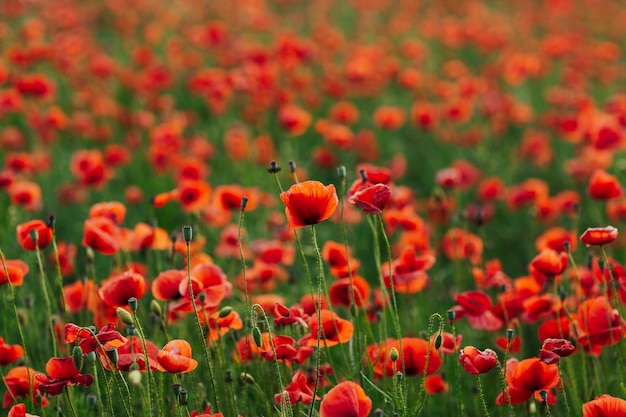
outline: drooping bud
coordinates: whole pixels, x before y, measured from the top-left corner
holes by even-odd
[[[233,312],[233,308],[229,306],[223,306],[219,311],[219,318],[224,318],[231,314]]]
[[[154,298],[151,302],[150,306],[151,312],[155,315],[159,317],[161,317],[162,313],[162,310],[160,305]]]
[[[121,307],[118,307],[116,311],[117,316],[120,321],[129,326],[134,324],[134,321],[132,316],[128,311]]]
[[[262,335],[260,329],[256,326],[252,328],[252,334],[255,345],[259,348],[261,348],[263,345]]]
[[[79,372],[82,370],[83,365],[84,361],[84,357],[82,349],[78,346],[74,346],[73,350],[72,351],[72,357],[74,365]]]
[[[456,312],[453,310],[449,310],[447,311],[447,315],[448,323],[451,325],[455,320],[456,316]]]
[[[182,406],[186,406],[188,403],[188,393],[186,389],[181,389],[179,395],[179,404]]]
[[[443,338],[441,332],[437,335],[437,336],[435,340],[434,346],[437,351],[441,346],[443,341]]]
[[[106,354],[109,360],[110,360],[114,367],[118,367],[117,366],[119,359],[119,355],[117,349],[118,348],[114,348],[106,350]]]
[[[255,379],[248,373],[246,373],[244,372],[240,374],[240,381],[244,383],[253,384],[255,383]]]

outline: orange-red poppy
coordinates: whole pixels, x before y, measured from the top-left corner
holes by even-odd
[[[369,283],[363,277],[356,275],[351,277],[341,278],[331,284],[329,290],[329,295],[332,306],[342,305],[348,307],[353,304],[360,307],[368,300],[371,290]]]
[[[24,350],[22,346],[18,345],[13,345],[5,344],[4,338],[0,337],[0,366],[7,365],[14,362],[24,356]]]
[[[458,228],[450,228],[445,234],[441,242],[442,250],[447,257],[452,260],[456,260],[469,259],[473,264],[477,264],[482,259],[483,245],[482,239],[478,236],[466,230]]]
[[[88,216],[89,218],[104,217],[108,218],[115,222],[117,225],[121,225],[124,221],[126,216],[126,208],[124,204],[120,202],[114,201],[109,202],[103,202],[97,203],[91,206]]]
[[[117,224],[112,220],[106,217],[87,218],[84,223],[83,239],[82,242],[83,246],[89,247],[98,252],[104,255],[112,255],[118,252],[120,248],[121,232]]]
[[[499,318],[494,315],[491,310],[493,306],[492,302],[488,295],[481,291],[468,291],[456,295],[455,299],[457,303],[452,309],[456,314],[456,319],[460,319],[466,315],[471,326],[476,329],[480,329],[492,331],[498,330],[502,327],[503,323]]]
[[[81,349],[84,355],[94,351],[104,354],[102,349],[106,350],[120,347],[126,343],[127,339],[115,330],[115,325],[110,323],[101,328],[98,332],[93,332],[83,328],[73,323],[67,323],[64,328],[65,337],[64,338],[65,343],[76,343]]]
[[[108,305],[112,307],[123,307],[128,305],[128,300],[132,297],[139,299],[143,296],[146,286],[146,281],[143,276],[130,270],[113,276],[101,282],[98,294],[103,301]]]
[[[16,229],[17,236],[17,240],[21,247],[27,250],[33,251],[37,248],[42,249],[46,247],[51,243],[53,236],[52,228],[47,224],[41,220],[32,220],[18,225]],[[36,234],[37,241],[33,241],[33,234]]]
[[[42,203],[42,192],[40,187],[37,183],[29,181],[14,181],[8,186],[7,190],[12,204],[18,206],[22,206],[27,211],[37,211],[41,209]]]
[[[497,404],[508,404],[509,402],[514,405],[522,403],[528,400],[534,395],[537,400],[541,402],[540,391],[545,391],[550,392],[549,390],[557,385],[559,381],[559,373],[557,365],[553,364],[550,365],[542,362],[539,358],[536,357],[519,361],[516,359],[510,359],[506,365],[506,381],[509,389],[504,393],[500,393],[496,400]],[[548,403],[553,403],[556,398],[548,399]]]
[[[2,262],[0,262],[0,285],[6,284],[10,281],[11,285],[18,286],[22,285],[24,277],[29,271],[28,265],[24,262],[20,260],[10,260],[2,259]]]
[[[548,248],[560,252],[566,252],[565,247],[566,241],[571,251],[575,250],[577,246],[576,232],[572,230],[569,231],[561,227],[551,227],[536,239],[535,244],[535,248],[539,251]]]
[[[73,275],[75,266],[75,261],[77,250],[76,246],[72,243],[64,241],[60,241],[57,245],[57,252],[58,256],[59,268],[63,277],[67,277]],[[54,252],[49,254],[48,260],[53,266],[57,266],[57,256]]]
[[[367,417],[372,409],[372,400],[366,394],[362,387],[354,382],[346,381],[340,383],[327,392],[320,404],[320,417],[343,417],[347,416],[362,417]]]
[[[272,312],[274,316],[274,323],[276,327],[296,324],[296,323],[307,327],[307,320],[309,319],[309,315],[303,312],[302,309],[295,306],[288,308],[284,305],[277,302],[274,306]]]
[[[496,366],[498,359],[496,354],[493,350],[489,349],[482,351],[473,346],[466,346],[460,351],[459,360],[465,371],[472,375],[477,375],[488,372]]]
[[[26,406],[22,403],[18,403],[20,404],[15,404],[9,411],[7,417],[40,417],[26,412]]]
[[[610,174],[603,170],[595,170],[589,180],[588,190],[588,195],[597,200],[608,200],[619,197],[624,193],[623,187],[616,176]]]
[[[550,249],[543,249],[530,263],[531,268],[548,277],[554,277],[563,273],[568,265],[568,255],[564,252],[560,252]]]
[[[327,240],[324,244],[321,251],[322,259],[329,264],[332,275],[338,278],[348,277],[351,273],[355,274],[357,272],[360,262],[352,257],[352,253],[349,247],[348,248],[343,244],[329,240]],[[348,258],[350,262],[349,266],[351,270],[348,270]]]
[[[185,373],[193,371],[198,366],[198,362],[192,358],[192,352],[191,345],[186,340],[176,339],[169,342],[160,350],[159,350],[157,355],[158,365],[158,369],[165,372],[174,373]]]
[[[293,405],[299,402],[303,404],[310,404],[313,400],[313,391],[307,383],[306,375],[299,371],[296,371],[293,376],[290,383],[283,391],[287,393],[289,404]],[[283,393],[279,393],[274,395],[274,401],[279,404],[282,404],[283,400]],[[319,396],[316,396],[315,400],[319,400]]]
[[[102,188],[113,176],[113,171],[107,164],[101,151],[97,150],[77,150],[72,156],[70,163],[70,169],[72,173],[81,185],[98,189]]]
[[[90,386],[94,381],[94,377],[89,374],[80,374],[80,370],[75,367],[73,356],[63,358],[54,357],[48,360],[46,367],[47,375],[39,373],[35,376],[36,380],[40,382],[39,389],[42,393],[52,396],[61,394],[66,387],[74,385]]]
[[[133,364],[137,364],[139,370],[142,372],[146,372],[146,363],[145,358],[147,356],[150,370],[158,370],[158,362],[157,357],[159,348],[153,342],[147,339],[143,341],[138,337],[130,337],[125,343],[117,348],[117,355],[118,359],[117,368],[121,371],[128,372]],[[110,361],[106,355],[100,354],[100,361],[107,370],[110,370]],[[147,354],[146,356],[143,346],[144,341],[146,345]]]
[[[281,127],[290,134],[294,136],[298,136],[304,133],[308,128],[312,120],[312,116],[306,111],[300,107],[293,104],[288,104],[280,107],[278,114],[278,120]]]
[[[335,186],[331,184],[326,186],[320,182],[311,180],[292,185],[288,190],[279,195],[286,207],[285,211],[290,229],[296,229],[316,224],[329,218],[337,208],[338,202]]]
[[[437,350],[434,343],[420,338],[404,337],[401,345],[399,340],[389,339],[367,347],[367,365],[373,365],[374,377],[378,379],[384,376],[390,377],[395,375],[396,371],[404,369],[406,376],[422,375],[426,367],[426,359],[428,355],[428,367],[425,374],[431,374],[438,371],[442,364],[442,360]],[[399,352],[399,358],[395,365],[389,357],[390,352],[393,347]]]
[[[584,301],[578,308],[577,320],[573,323],[577,339],[587,352],[599,357],[603,346],[609,346],[618,343],[622,337],[626,328],[626,324],[620,315],[617,309],[613,308],[605,297],[597,297]]]
[[[389,130],[396,130],[403,126],[406,120],[406,113],[404,109],[400,107],[388,106],[379,106],[375,111],[373,115],[373,120],[375,125],[382,129]]]
[[[348,320],[342,319],[333,312],[329,310],[320,310],[320,321],[316,314],[311,315],[308,324],[310,329],[310,333],[299,340],[299,344],[305,346],[316,346],[318,335],[321,339],[321,343],[329,347],[348,342],[352,337],[354,330],[353,324]]]
[[[603,395],[583,404],[582,409],[583,413],[583,417],[613,417],[626,416],[626,400],[619,398],[610,396],[609,394],[603,394]]]
[[[5,386],[8,388],[3,397],[2,408],[6,408],[11,407],[14,403],[13,398],[22,399],[28,398],[32,392],[35,404],[40,404],[43,406],[47,406],[49,402],[46,397],[40,397],[39,385],[42,384],[35,379],[35,375],[39,372],[33,369],[22,366],[12,367],[5,375],[4,378]],[[9,394],[9,390],[13,395],[13,397]]]
[[[438,374],[433,374],[427,376],[424,381],[424,386],[427,394],[432,395],[441,393],[448,392],[450,388],[449,384],[447,383],[442,375]]]
[[[187,213],[197,212],[208,205],[212,188],[210,184],[202,180],[182,180],[178,185],[176,197],[182,206],[183,210]]]
[[[608,226],[604,227],[592,228],[587,228],[583,234],[581,235],[580,239],[587,247],[592,246],[599,246],[613,242],[617,238],[618,234],[618,229],[612,226]]]
[[[389,201],[391,194],[390,188],[387,185],[379,183],[361,189],[350,196],[349,199],[350,203],[354,204],[363,210],[367,214],[380,214]]]

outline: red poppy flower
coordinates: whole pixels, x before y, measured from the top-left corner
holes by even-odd
[[[357,205],[360,208],[367,214],[380,214],[389,201],[391,194],[389,186],[378,183],[380,184],[375,184],[362,189],[353,194],[349,199],[350,203]]]
[[[211,191],[212,189],[211,185],[204,181],[200,180],[182,180],[178,186],[178,192],[176,196],[182,207],[185,212],[188,213],[196,212],[208,205]]]
[[[453,260],[469,259],[474,264],[479,263],[481,259],[483,250],[483,243],[480,237],[463,229],[457,228],[450,228],[445,234],[441,243],[444,254],[450,259]]]
[[[178,339],[176,340],[172,340],[165,345],[163,349],[159,350],[157,356],[158,364],[158,369],[165,372],[174,373],[185,373],[193,371],[198,366],[198,362],[191,357],[191,345],[187,341]]]
[[[321,310],[320,314],[321,322],[321,326],[316,313],[312,315],[308,322],[311,332],[299,341],[299,344],[305,346],[316,346],[318,335],[322,338],[321,343],[329,347],[342,343],[347,343],[352,337],[354,330],[353,324],[348,320],[342,319],[333,312],[329,310]]]
[[[27,211],[36,211],[42,208],[42,192],[40,187],[37,183],[29,181],[14,181],[9,185],[7,189],[12,205],[21,206]]]
[[[297,323],[306,327],[308,326],[307,321],[310,317],[302,311],[302,309],[295,306],[288,308],[284,305],[280,303],[275,303],[273,310],[274,319],[274,323],[276,327],[277,327],[295,324]]]
[[[352,251],[343,244],[342,244],[329,240],[324,243],[321,251],[322,259],[330,265],[331,274],[337,278],[341,278],[346,277],[357,272],[360,262],[352,257]],[[348,267],[348,259],[350,264]]]
[[[466,346],[460,351],[459,360],[466,371],[472,375],[477,375],[488,372],[496,366],[498,359],[496,354],[493,350],[489,349],[482,351],[472,346]]]
[[[429,356],[427,374],[431,374],[438,371],[442,364],[442,360],[433,343],[420,338],[402,337],[402,349],[399,341],[394,339],[388,339],[381,343],[368,346],[367,351],[368,357],[366,358],[368,366],[373,363],[374,369],[374,377],[378,379],[384,376],[390,377],[395,375],[395,371],[403,369],[407,376],[423,375],[426,364],[426,357]],[[388,355],[393,347],[400,353],[399,359],[394,366]]]
[[[3,260],[3,262],[0,262],[0,285],[8,284],[9,280],[13,286],[18,286],[22,285],[24,277],[29,271],[28,265],[24,262],[20,260]]]
[[[137,364],[141,372],[145,372],[146,370],[145,352],[143,348],[143,343],[139,337],[132,337],[127,340],[125,344],[117,348],[118,360],[117,368],[121,371],[128,372],[133,364]],[[145,342],[147,350],[148,362],[151,370],[158,370],[158,362],[157,357],[159,349],[152,341],[146,339]],[[110,362],[106,355],[100,354],[100,361],[107,370],[110,370]]]
[[[338,384],[334,387],[325,395],[320,404],[320,417],[344,417],[348,416],[361,417],[367,417],[372,409],[372,401],[365,393],[363,389],[357,384],[351,381],[347,381]]]
[[[128,271],[123,273],[113,276],[103,281],[98,292],[101,299],[108,305],[114,307],[123,307],[128,305],[128,299],[132,297],[139,299],[142,297],[145,291],[146,281],[142,275],[132,271]]]
[[[618,179],[614,176],[602,170],[595,170],[589,181],[588,193],[592,198],[600,200],[607,200],[619,197],[623,194],[623,188]]]
[[[371,290],[369,283],[361,276],[356,275],[351,278],[342,278],[332,283],[329,289],[329,295],[331,304],[335,306],[338,305],[342,305],[348,308],[352,303],[360,307],[368,300]]]
[[[24,350],[22,346],[18,345],[10,345],[4,343],[4,339],[0,336],[0,366],[4,366],[16,361],[24,355]]]
[[[307,112],[298,106],[291,104],[282,106],[279,110],[278,115],[279,123],[283,129],[293,136],[298,136],[304,133],[308,128],[313,117]]]
[[[577,243],[575,231],[569,231],[561,227],[551,227],[536,239],[535,243],[535,247],[539,252],[547,248],[552,249],[558,252],[566,252],[565,247],[565,242],[568,242],[570,250],[574,251],[576,249]]]
[[[447,392],[449,391],[449,384],[445,380],[442,375],[438,374],[432,374],[434,375],[429,375],[425,378],[424,382],[424,386],[427,394],[432,395]]]
[[[53,233],[51,228],[46,223],[41,220],[32,220],[18,225],[16,229],[18,242],[23,249],[33,251],[38,247],[40,249],[47,247],[51,242],[53,237]],[[37,243],[32,240],[32,233],[36,233],[38,238]]]
[[[101,217],[106,217],[110,219],[116,223],[116,224],[121,225],[125,219],[126,215],[126,207],[122,203],[115,201],[110,202],[103,202],[97,203],[92,206],[89,211],[88,217],[91,218]]]
[[[521,344],[521,338],[516,335],[509,342],[509,338],[505,336],[500,336],[496,338],[496,343],[497,347],[503,351],[507,351],[515,354],[520,352]]]
[[[35,376],[36,380],[40,382],[39,389],[41,393],[53,396],[60,395],[65,387],[75,385],[90,386],[94,381],[94,377],[89,374],[81,374],[74,364],[72,356],[64,358],[58,358],[54,357],[49,360],[46,365],[46,373],[49,375],[41,374]]]
[[[24,404],[22,403],[18,403],[20,404],[15,404],[9,411],[7,417],[40,417],[29,413],[26,413],[26,408]]]
[[[626,324],[616,309],[613,308],[605,297],[597,297],[592,299],[588,299],[579,306],[578,310],[577,319],[574,323],[578,342],[584,347],[586,351],[599,356],[603,346],[610,346],[620,341],[623,335]]]
[[[75,245],[68,242],[62,241],[58,243],[57,248],[58,256],[59,268],[63,277],[71,276],[74,272],[74,265],[77,252],[77,249]],[[53,266],[57,266],[57,257],[54,253],[50,253],[48,260]]]
[[[107,164],[101,151],[97,150],[77,150],[72,156],[70,163],[70,170],[80,184],[97,189],[102,188],[113,176],[113,170]]]
[[[121,233],[120,229],[114,221],[106,217],[98,217],[94,218],[89,218],[85,220],[84,225],[83,239],[82,242],[83,246],[90,247],[94,250],[104,255],[113,255],[120,249]]]
[[[65,343],[76,343],[85,355],[96,350],[103,354],[101,347],[106,350],[117,348],[127,343],[127,338],[123,336],[115,330],[115,324],[109,323],[103,327],[94,335],[89,331],[73,323],[67,323],[64,330],[65,334]]]
[[[593,400],[583,404],[582,409],[583,413],[583,417],[615,417],[626,416],[626,400],[619,398],[613,397],[607,394],[603,394],[602,396],[598,397]]]
[[[299,371],[296,371],[293,376],[290,383],[283,391],[287,393],[289,399],[289,403],[293,405],[299,402],[303,404],[310,404],[313,400],[313,391],[307,383],[307,379],[306,375]],[[281,404],[283,400],[283,394],[279,393],[274,395],[274,401],[279,404]],[[320,398],[316,396],[316,401]]]
[[[587,228],[580,238],[581,241],[586,244],[587,247],[591,246],[608,244],[614,241],[617,237],[618,231],[615,227],[611,226],[605,226],[607,227],[591,228]]]
[[[324,186],[321,182],[315,181],[305,181],[293,185],[286,191],[280,194],[280,198],[286,206],[286,214],[290,229],[297,229],[309,225],[313,225],[327,219],[333,214],[337,207],[338,203],[338,199],[334,185]]]
[[[417,256],[415,248],[411,246],[407,246],[402,251],[399,257],[393,260],[391,266],[391,274],[393,277],[395,291],[399,293],[406,293],[413,294],[421,291],[429,284],[429,277],[426,272],[435,264],[436,259],[432,254],[427,253]],[[385,284],[389,288],[391,284],[389,267],[384,263],[381,267]]]
[[[209,323],[205,323],[205,314],[199,311],[198,314],[200,321],[208,326],[209,330],[207,334],[207,343],[209,344],[218,340],[232,330],[241,330],[243,327],[243,322],[240,316],[236,311],[232,310],[229,314],[224,315],[219,311],[215,311],[209,314],[207,318]]]
[[[9,393],[9,390],[12,393],[14,398],[25,399],[32,393],[34,398],[35,404],[40,404],[43,406],[47,406],[49,402],[45,397],[41,398],[40,395],[39,388],[40,382],[35,379],[35,376],[38,372],[34,369],[23,366],[12,367],[5,375],[4,381],[8,391],[4,393],[2,405],[2,408],[6,408],[11,407],[14,403],[13,399]]]
[[[568,255],[564,252],[557,252],[551,249],[544,249],[530,262],[530,266],[539,272],[544,275],[553,277],[561,274],[568,267]]]
[[[489,296],[481,291],[469,291],[456,295],[455,300],[459,304],[451,308],[456,312],[456,320],[466,316],[472,328],[493,331],[500,329],[503,324],[503,322],[491,312],[493,305]]]
[[[448,355],[456,352],[460,347],[463,336],[461,334],[457,334],[456,337],[451,333],[447,332],[441,332],[441,344],[439,348],[439,351],[444,354]],[[438,338],[439,334],[433,334],[430,339],[431,343],[434,344]]]
[[[548,364],[555,363],[562,357],[566,357],[570,355],[575,352],[576,348],[569,340],[561,339],[554,339],[550,338],[543,341],[542,348],[541,348],[539,357],[543,362]]]
[[[510,403],[514,405],[522,403],[528,400],[534,395],[538,401],[542,401],[539,395],[540,391],[548,391],[559,383],[559,376],[558,367],[554,364],[548,365],[536,357],[520,361],[516,359],[510,359],[507,363],[506,381],[508,386],[508,393],[500,393],[496,401],[497,404],[508,404],[510,399]],[[548,403],[556,399],[549,400]]]

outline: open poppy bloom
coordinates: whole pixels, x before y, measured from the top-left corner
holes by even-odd
[[[591,228],[587,228],[580,238],[581,241],[586,244],[587,247],[592,246],[598,246],[610,243],[614,241],[617,237],[618,233],[618,229],[612,226],[605,226],[607,227]]]
[[[40,404],[43,406],[47,406],[49,402],[45,397],[41,398],[40,396],[39,386],[41,383],[35,379],[35,376],[38,372],[34,369],[23,366],[12,367],[5,375],[4,378],[5,387],[12,393],[14,398],[27,398],[32,393],[34,398],[35,404]],[[6,408],[11,407],[14,403],[13,399],[9,392],[5,391],[2,404],[2,408]]]
[[[169,342],[158,352],[157,357],[159,370],[171,373],[185,373],[193,371],[198,366],[198,362],[191,357],[191,346],[188,341],[177,339]]]
[[[619,197],[623,194],[623,189],[617,177],[602,170],[596,170],[592,175],[589,181],[588,190],[588,194],[593,198],[599,200],[607,200]]]
[[[308,322],[311,332],[307,335],[300,339],[299,344],[305,346],[316,346],[318,336],[322,337],[321,343],[329,347],[339,344],[348,342],[352,337],[354,330],[353,324],[348,320],[342,319],[333,312],[329,310],[321,310],[320,314],[321,320],[321,326],[316,313],[312,315]]]
[[[30,181],[14,181],[8,186],[7,191],[10,197],[11,203],[13,205],[22,207],[27,211],[31,212],[41,209],[42,203],[42,192],[40,187],[37,183]]]
[[[53,236],[52,230],[46,223],[41,220],[32,220],[18,225],[16,229],[17,237],[18,242],[23,249],[33,251],[37,248],[42,249],[46,247],[51,243]],[[33,234],[37,234],[37,243],[33,239]]]
[[[329,296],[332,305],[342,305],[348,308],[352,303],[360,307],[368,300],[371,290],[369,283],[361,276],[356,275],[351,278],[342,278],[332,283],[329,289]]]
[[[89,218],[85,220],[84,225],[83,239],[82,242],[83,246],[89,247],[98,252],[105,255],[114,255],[120,248],[121,232],[117,224],[109,218],[100,216],[102,217]]]
[[[24,404],[22,403],[18,403],[20,404],[15,404],[9,411],[7,417],[40,417],[29,413],[26,413],[26,408]]]
[[[472,327],[476,329],[494,331],[500,329],[504,323],[498,317],[493,314],[491,310],[493,306],[492,302],[488,295],[481,291],[467,291],[454,296],[458,305],[453,306],[451,310],[455,311],[457,319],[467,316],[469,322]]]
[[[583,417],[611,417],[626,416],[626,400],[619,398],[613,397],[605,393],[604,395],[597,397],[593,400],[583,404],[582,409],[583,413]]]
[[[356,192],[349,198],[349,202],[356,205],[367,214],[380,214],[389,201],[391,194],[389,186],[379,183],[380,184],[375,184],[362,189]]]
[[[274,323],[276,327],[297,324],[307,327],[307,320],[310,318],[308,314],[304,313],[300,307],[294,306],[287,308],[284,304],[276,302],[272,311],[274,316]]]
[[[285,387],[283,392],[287,392],[288,399],[290,404],[293,405],[299,402],[303,404],[310,404],[313,400],[313,391],[307,383],[307,379],[306,375],[299,371],[296,371],[293,376],[290,384],[286,387]],[[274,401],[280,405],[283,400],[282,392],[274,395]],[[320,398],[316,396],[316,401]]]
[[[340,383],[331,389],[323,398],[320,404],[320,417],[343,417],[347,416],[362,417],[368,416],[372,408],[372,401],[365,393],[362,387],[356,383],[351,381],[347,381]]]
[[[14,362],[20,358],[24,356],[24,350],[22,346],[18,345],[10,345],[4,343],[4,339],[0,336],[0,366],[7,365]]]
[[[558,362],[561,357],[565,357],[570,355],[575,352],[576,348],[569,340],[563,339],[557,339],[549,338],[544,340],[540,353],[539,358],[545,363],[549,364]]]
[[[585,301],[579,307],[577,317],[573,327],[576,331],[576,336],[578,341],[585,349],[589,353],[599,356],[603,346],[609,346],[618,343],[622,338],[626,324],[620,315],[617,309],[613,308],[605,297],[596,297]]]
[[[47,375],[39,373],[35,376],[36,380],[40,382],[39,389],[42,393],[53,396],[60,395],[65,387],[75,385],[90,386],[94,381],[94,377],[89,374],[81,374],[74,364],[72,356],[64,358],[58,358],[54,357],[49,360],[46,365],[46,371]]]
[[[425,374],[431,374],[438,371],[442,364],[441,357],[436,349],[434,343],[420,338],[402,337],[402,347],[399,340],[389,338],[383,342],[368,346],[366,362],[368,366],[373,365],[374,376],[376,380],[385,376],[390,377],[395,375],[395,371],[404,369],[406,376],[422,375],[426,366],[426,357],[429,356],[428,367]],[[393,347],[400,353],[398,361],[394,364],[389,355]]]
[[[118,362],[116,367],[121,371],[126,372],[130,371],[132,365],[136,363],[141,372],[146,372],[146,357],[142,342],[139,337],[129,337],[125,344],[117,348]],[[157,370],[159,365],[158,358],[158,346],[151,341],[147,339],[145,341],[149,366],[151,371]],[[100,360],[106,370],[111,370],[111,362],[106,354],[100,354]]]
[[[449,384],[446,382],[442,375],[438,374],[433,374],[427,376],[424,381],[424,386],[427,394],[432,395],[441,393],[448,392],[450,388]]]
[[[508,387],[508,393],[500,393],[495,402],[500,405],[510,403],[514,405],[522,403],[529,399],[534,395],[537,401],[543,402],[540,396],[541,391],[548,391],[548,403],[553,405],[556,399],[551,393],[550,389],[555,387],[559,381],[559,374],[557,365],[553,364],[547,364],[536,357],[523,360],[521,362],[516,359],[508,359],[506,369],[506,380]]]
[[[103,281],[98,291],[100,298],[108,305],[114,307],[123,307],[128,305],[128,299],[133,297],[139,299],[142,297],[145,291],[146,281],[143,276],[130,270],[111,277]]]
[[[86,329],[72,323],[67,323],[65,326],[65,343],[72,343],[76,342],[83,352],[84,355],[97,350],[104,355],[100,348],[102,346],[105,350],[110,349],[117,348],[127,343],[127,338],[123,336],[115,330],[115,325],[110,323],[101,328],[95,335]]]
[[[286,215],[288,220],[289,228],[292,230],[316,224],[329,218],[336,210],[338,202],[335,186],[331,184],[327,186],[318,181],[305,181],[300,183],[294,184],[286,191],[281,193],[280,197],[286,207]]]
[[[531,261],[530,266],[539,272],[544,275],[553,277],[561,274],[568,267],[568,255],[564,252],[558,252],[552,249],[548,248],[544,249]]]
[[[110,202],[103,202],[97,203],[92,206],[89,211],[88,218],[102,217],[106,217],[114,221],[116,224],[121,225],[126,217],[126,208],[123,203],[115,201]]]
[[[489,349],[482,351],[472,346],[466,346],[460,351],[459,360],[465,370],[472,375],[477,375],[488,372],[496,366],[498,358],[496,354],[493,350]]]
[[[0,285],[8,284],[9,280],[11,284],[15,286],[19,286],[23,284],[24,276],[28,273],[29,269],[28,265],[24,262],[20,260],[8,260],[4,259],[0,263]]]

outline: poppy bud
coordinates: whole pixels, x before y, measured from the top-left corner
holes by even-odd
[[[109,359],[115,368],[117,366],[119,359],[119,355],[117,349],[118,348],[114,348],[106,350],[106,354]]]
[[[139,369],[135,369],[131,371],[130,371],[128,375],[128,379],[131,384],[137,386],[141,384],[142,379],[142,375],[140,370]]]
[[[87,404],[89,408],[94,409],[96,408],[97,404],[97,397],[95,394],[91,393],[87,395]]]
[[[455,320],[456,316],[456,312],[453,310],[449,310],[447,311],[447,315],[448,323],[451,325]]]
[[[48,223],[47,224],[50,229],[54,230],[55,226],[56,220],[55,216],[51,214],[48,219]]]
[[[183,237],[186,243],[190,243],[192,239],[192,226],[190,225],[185,225],[184,227],[183,225],[182,231]]]
[[[224,318],[231,314],[233,311],[232,307],[228,306],[224,306],[226,307],[221,308],[219,312],[219,318]]]
[[[263,345],[262,336],[261,332],[259,328],[255,326],[255,327],[252,328],[252,334],[255,345],[259,348],[261,348]]]
[[[127,329],[126,327],[126,332],[129,337],[132,337],[137,335],[137,329],[132,325],[128,325]]]
[[[82,349],[78,346],[74,346],[74,347],[72,351],[72,357],[74,365],[79,372],[81,371],[83,364],[83,353]]]
[[[296,165],[295,161],[291,160],[288,162],[290,169],[290,173],[294,173],[296,169]]]
[[[177,383],[176,383],[172,385],[172,389],[175,396],[178,397],[179,397],[181,388],[181,385]]]
[[[515,334],[515,330],[511,328],[508,328],[506,332],[508,344],[510,344]]]
[[[241,211],[245,211],[245,209],[248,203],[249,199],[247,196],[243,196],[241,199]]]
[[[281,171],[281,169],[278,165],[276,161],[275,162],[274,160],[270,162],[270,167],[268,168],[268,172],[274,174],[275,174]]]
[[[96,355],[95,351],[92,351],[85,355],[87,361],[90,365],[94,365],[96,360]]]
[[[200,304],[204,304],[205,298],[206,300],[206,293],[204,292],[200,292],[198,295],[198,296],[200,303]]]
[[[434,346],[437,350],[441,347],[443,340],[442,334],[440,333],[439,333],[436,338],[435,341]]]
[[[151,302],[150,306],[151,312],[155,315],[159,317],[161,317],[162,313],[162,310],[160,305],[154,298]]]
[[[367,174],[365,170],[365,169],[358,170],[361,177],[363,183],[366,183],[368,180]]]
[[[186,406],[188,402],[188,393],[186,389],[181,389],[179,395],[179,404],[182,406]]]
[[[401,371],[397,371],[395,376],[397,381],[399,382],[402,381],[403,377],[403,373]]]
[[[121,307],[118,307],[116,311],[117,316],[120,321],[127,325],[133,325],[134,321],[132,316],[128,311]]]
[[[30,233],[31,240],[35,243],[35,246],[37,246],[37,243],[39,239],[39,234],[37,230],[35,229],[31,229],[29,233]]]
[[[338,167],[337,170],[337,174],[340,180],[344,180],[346,177],[347,176],[346,167],[342,165],[343,166]]]
[[[546,403],[547,401],[547,394],[548,394],[546,390],[541,390],[539,394],[543,402]]]
[[[137,309],[137,306],[138,302],[136,297],[132,297],[128,299],[128,304],[132,312],[135,313]]]
[[[255,379],[249,373],[245,373],[245,372],[240,374],[240,381],[244,383],[253,384],[255,383]]]
[[[563,247],[566,253],[569,253],[570,251],[571,246],[569,240],[568,242],[567,240],[563,242]]]
[[[390,360],[395,362],[396,361],[399,359],[399,354],[398,350],[394,347],[392,347],[390,351],[389,356]]]

